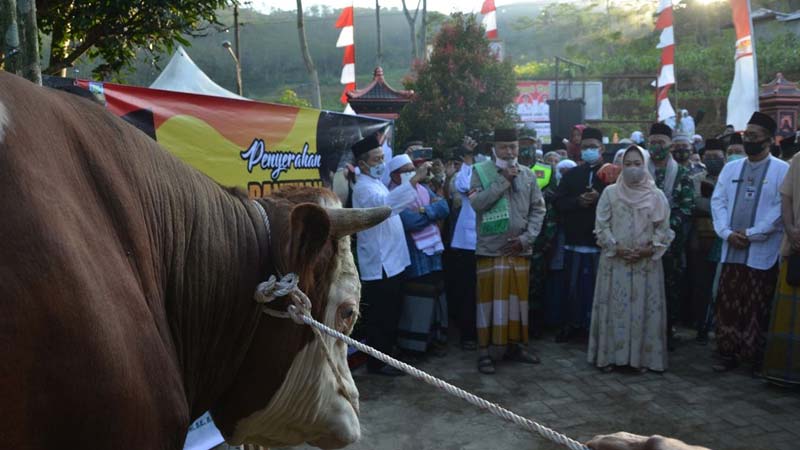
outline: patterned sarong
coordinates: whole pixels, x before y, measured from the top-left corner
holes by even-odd
[[[723,356],[760,364],[763,356],[771,303],[775,293],[778,272],[777,265],[769,270],[759,270],[750,268],[743,264],[723,264],[720,277],[716,307],[716,338],[718,351]]]
[[[529,259],[525,257],[479,257],[477,259],[477,318],[478,343],[480,348],[495,347],[504,347],[510,343],[528,344],[528,319]]]
[[[768,335],[768,341],[764,361],[764,375],[771,380],[786,383],[800,383],[800,288],[789,285],[786,281],[787,266],[785,258],[780,269],[778,288],[772,308],[771,318]]]

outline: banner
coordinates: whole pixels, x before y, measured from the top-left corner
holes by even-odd
[[[349,162],[352,155],[349,147],[364,136],[385,130],[392,122],[383,120],[290,106],[121,85],[78,80],[77,84],[101,97],[110,111],[136,126],[157,141],[166,149],[185,162],[206,174],[224,186],[237,186],[246,189],[251,198],[267,195],[275,188],[287,184],[297,184],[330,187],[335,172]]]
[[[550,94],[550,81],[519,81],[517,84],[518,95],[516,99],[517,112],[522,122],[550,122],[548,101]]]
[[[736,32],[735,55],[735,74],[727,104],[727,124],[733,125],[736,131],[743,131],[746,127],[752,113],[759,110],[759,104],[757,68],[755,54],[754,40],[752,34],[752,22],[750,12],[750,0],[730,0],[734,24]]]

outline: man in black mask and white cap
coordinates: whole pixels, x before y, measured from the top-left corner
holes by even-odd
[[[775,292],[778,273],[778,258],[782,236],[780,187],[788,170],[788,164],[770,155],[770,149],[777,126],[774,120],[766,114],[755,112],[750,119],[743,137],[746,158],[727,163],[720,174],[711,202],[715,232],[724,241],[721,260],[722,266],[716,303],[716,338],[718,351],[722,359],[711,367],[716,371],[730,370],[742,362],[752,363],[753,372],[760,372],[771,303]]]

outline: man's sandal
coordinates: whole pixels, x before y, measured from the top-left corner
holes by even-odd
[[[493,374],[496,372],[495,365],[491,358],[488,356],[481,356],[478,361],[478,369],[480,373],[487,374]]]

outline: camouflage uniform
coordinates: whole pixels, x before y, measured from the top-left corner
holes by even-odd
[[[681,299],[685,292],[685,255],[686,243],[691,223],[692,212],[694,207],[694,184],[687,169],[679,165],[675,182],[673,187],[670,217],[670,226],[675,234],[675,238],[663,258],[664,278],[668,317],[668,331],[672,326],[679,314],[679,307]],[[666,170],[658,168],[656,172],[655,182],[658,187],[663,190],[665,180]]]

